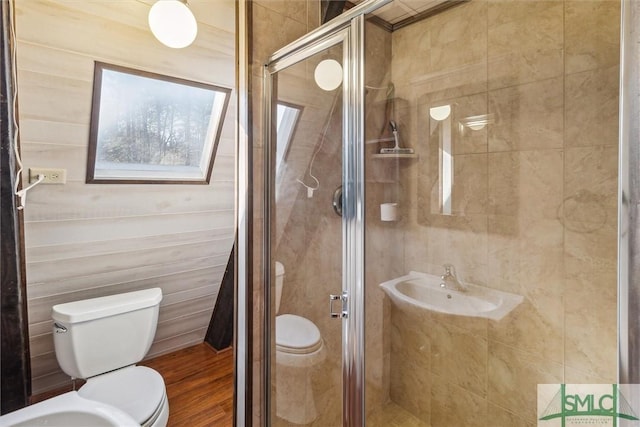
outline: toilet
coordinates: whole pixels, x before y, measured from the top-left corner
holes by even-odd
[[[311,369],[323,361],[326,353],[323,341],[318,328],[312,321],[301,316],[290,314],[281,314],[276,316],[276,370],[276,416],[295,424],[309,424],[317,418],[317,412],[314,400],[310,374]],[[279,311],[285,272],[283,264],[276,261],[276,289],[276,315]]]
[[[84,399],[114,407],[127,414],[139,425],[145,427],[165,427],[168,421],[169,407],[163,378],[158,372],[147,367],[134,365],[142,360],[149,350],[155,335],[162,292],[160,288],[144,290],[56,305],[52,309],[54,345],[58,362],[64,372],[72,377],[85,379],[86,383],[78,389],[77,394]]]

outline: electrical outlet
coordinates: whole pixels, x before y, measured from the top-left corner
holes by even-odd
[[[44,175],[45,178],[42,182],[42,184],[66,184],[66,169],[40,168],[29,168],[29,182],[32,183],[38,180],[38,175]]]

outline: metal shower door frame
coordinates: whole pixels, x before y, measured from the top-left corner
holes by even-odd
[[[275,199],[273,166],[276,140],[273,136],[274,74],[288,67],[339,43],[343,43],[343,154],[342,171],[343,193],[342,240],[342,293],[346,296],[342,306],[347,315],[342,318],[343,426],[349,427],[365,426],[365,301],[364,286],[365,260],[364,256],[365,216],[364,133],[364,37],[365,15],[383,6],[393,0],[367,0],[324,25],[274,53],[264,67],[264,196],[264,236],[263,257],[265,264],[263,281],[265,290],[265,307],[263,331],[265,344],[264,383],[265,407],[271,410],[271,381],[272,297],[271,293],[272,281],[271,231]],[[265,414],[266,426],[270,425],[270,414]]]

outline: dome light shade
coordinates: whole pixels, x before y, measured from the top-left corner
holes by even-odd
[[[469,124],[468,126],[470,129],[478,131],[478,130],[482,130],[487,125],[484,123],[478,123],[476,124]]]
[[[151,8],[149,12],[148,19],[149,26],[154,36],[163,44],[171,48],[183,48],[188,46],[195,40],[197,33],[197,22],[194,15],[186,4],[178,0],[158,0]]]
[[[320,88],[326,91],[331,91],[337,88],[341,85],[343,77],[343,72],[340,63],[333,59],[324,59],[315,67],[314,77],[317,84]]]
[[[437,121],[442,121],[449,117],[449,116],[451,112],[451,106],[449,105],[445,105],[441,106],[435,107],[430,108],[430,114],[431,118]]]

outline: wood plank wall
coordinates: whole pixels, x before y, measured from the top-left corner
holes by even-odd
[[[25,214],[25,234],[29,325],[33,394],[62,386],[69,379],[59,369],[53,350],[50,315],[52,306],[59,303],[158,286],[164,292],[156,339],[147,357],[156,356],[203,341],[232,245],[234,234],[234,150],[235,90],[227,113],[210,185],[85,185],[86,162],[94,60],[232,88],[235,80],[234,0],[192,0],[188,3],[199,21],[198,37],[191,47],[178,50],[167,48],[156,41],[147,27],[147,14],[153,0],[92,0],[17,0],[18,73],[22,154],[25,167],[67,168],[67,185],[40,186],[29,192]]]

